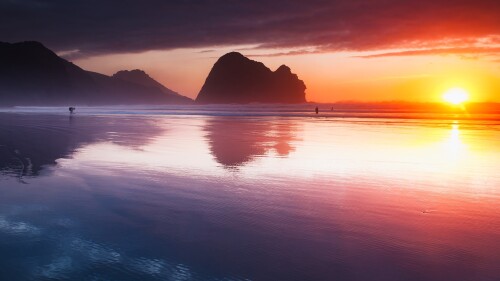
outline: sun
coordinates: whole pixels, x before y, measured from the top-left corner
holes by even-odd
[[[452,104],[457,105],[461,104],[469,99],[469,95],[467,91],[461,88],[456,87],[448,90],[443,94],[443,99],[447,102]]]

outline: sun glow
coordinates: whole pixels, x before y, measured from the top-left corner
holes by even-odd
[[[467,101],[469,99],[469,95],[467,91],[461,88],[452,88],[446,91],[443,95],[443,99],[447,102],[456,105],[458,105],[462,103]]]

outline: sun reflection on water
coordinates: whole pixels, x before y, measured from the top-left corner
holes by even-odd
[[[467,150],[467,144],[464,143],[461,138],[460,123],[459,125],[458,121],[454,121],[452,125],[451,126],[451,130],[449,133],[449,137],[446,139],[444,144],[446,148],[446,150],[450,155],[451,157],[456,158],[460,155],[465,153]]]

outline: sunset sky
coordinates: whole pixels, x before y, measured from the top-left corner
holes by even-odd
[[[237,1],[115,1],[47,1],[35,0],[23,1],[12,0],[0,2],[0,41],[13,42],[32,40],[39,41],[82,68],[110,75],[119,70],[140,68],[171,89],[190,97],[195,98],[213,64],[225,52],[237,51],[274,69],[285,63],[307,84],[306,97],[309,101],[325,102],[344,101],[386,101],[397,100],[430,102],[442,100],[443,93],[450,88],[459,87],[469,92],[471,101],[500,101],[500,0],[453,1],[449,0],[417,1],[386,0],[382,1],[352,1],[348,0],[326,1]]]

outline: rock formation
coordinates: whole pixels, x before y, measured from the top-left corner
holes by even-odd
[[[289,67],[283,65],[273,72],[262,63],[248,59],[241,54],[236,52],[232,52],[220,57],[213,67],[196,99],[196,102],[203,103],[251,103],[255,102],[262,103],[306,103],[305,94],[306,87],[303,81],[298,78],[298,76],[292,73]]]

